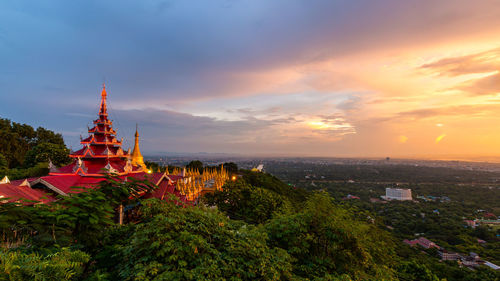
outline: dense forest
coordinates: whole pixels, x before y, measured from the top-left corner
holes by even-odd
[[[11,179],[18,179],[44,175],[48,173],[48,165],[49,159],[55,166],[61,166],[69,163],[69,150],[65,145],[61,134],[55,133],[39,126],[36,130],[30,125],[16,123],[6,119],[0,118],[0,178],[6,175]]]
[[[241,178],[224,186],[224,190],[205,196],[201,205],[193,206],[182,205],[173,198],[168,201],[139,198],[138,193],[156,188],[147,182],[119,182],[112,179],[102,183],[100,188],[63,197],[51,204],[28,206],[9,204],[0,205],[0,224],[4,246],[0,252],[0,280],[82,280],[310,280],[314,279],[333,280],[439,280],[429,268],[413,259],[401,259],[396,252],[395,242],[391,235],[349,207],[338,205],[326,192],[310,192],[290,187],[269,174],[241,170]],[[126,222],[123,226],[116,223],[116,210],[120,204],[127,205]]]
[[[267,165],[267,169],[297,188],[312,191],[324,190],[334,198],[335,203],[349,209],[353,209],[355,214],[366,214],[375,219],[375,223],[392,235],[396,242],[396,254],[403,259],[413,259],[426,266],[440,278],[451,280],[498,280],[498,273],[482,268],[474,271],[470,269],[461,267],[454,261],[441,262],[435,249],[429,251],[422,248],[412,248],[402,243],[403,239],[413,239],[423,236],[450,251],[465,254],[472,252],[479,254],[481,258],[500,265],[500,228],[483,225],[473,228],[467,226],[463,220],[483,219],[485,214],[500,214],[499,196],[500,192],[496,179],[500,177],[499,173],[489,172],[415,166],[371,165],[358,165],[281,163],[273,165]],[[380,198],[388,187],[411,188],[414,201],[395,201],[385,202]],[[479,277],[483,272],[488,272],[486,276]],[[355,196],[354,199],[348,199],[348,195]]]
[[[475,217],[474,209],[498,212],[497,190],[490,187],[498,175],[490,173],[460,173],[465,182],[480,181],[480,186],[465,185],[458,180],[456,170],[443,169],[443,179],[437,175],[436,170],[392,167],[385,169],[370,167],[336,167],[335,177],[322,176],[309,168],[276,167],[274,172],[287,183],[270,174],[239,169],[235,163],[224,163],[224,168],[238,178],[225,184],[223,190],[207,194],[195,205],[182,204],[173,196],[167,200],[145,199],[143,195],[158,187],[146,181],[118,181],[111,176],[96,189],[60,197],[52,203],[22,206],[14,203],[0,204],[0,280],[423,280],[499,280],[500,273],[484,267],[473,270],[458,267],[456,262],[440,262],[435,251],[409,247],[400,241],[419,231],[448,249],[463,252],[474,251],[498,264],[499,243],[495,230],[482,227],[471,229],[464,228],[462,219]],[[13,179],[46,174],[48,160],[59,166],[68,163],[68,152],[61,135],[42,128],[34,129],[30,126],[0,119],[0,133],[3,137],[0,149],[0,173]],[[419,195],[448,196],[451,201],[399,202],[387,204],[371,203],[369,199],[381,195],[387,184],[376,181],[395,181],[412,187]],[[125,224],[119,224],[117,214],[120,206],[125,206]],[[199,161],[190,161],[188,168],[203,171],[204,165]],[[166,167],[147,162],[149,169],[165,171]],[[360,200],[342,200],[349,193],[358,195]],[[480,238],[488,244],[479,246],[476,241]],[[404,183],[405,175],[412,181]]]

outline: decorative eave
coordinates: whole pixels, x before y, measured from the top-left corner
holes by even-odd
[[[93,123],[93,124],[100,125],[107,125],[111,126],[113,123],[112,121],[106,118],[104,120],[98,119],[94,120]]]
[[[49,172],[50,172],[54,173],[59,172],[58,168],[54,165],[50,159],[49,160],[49,165],[48,163]]]
[[[86,166],[85,168],[85,163],[80,159],[82,158],[78,158],[73,169],[73,172],[76,174],[86,174],[87,170]]]
[[[103,155],[104,155],[108,157],[111,156],[115,156],[111,151],[108,146],[107,148],[106,146],[106,149],[100,154]]]
[[[92,157],[79,155],[71,155],[69,156],[73,158],[77,158],[79,157],[87,159],[87,160],[93,158],[125,158],[128,156],[126,155],[121,155],[123,156],[117,155],[92,155]]]
[[[117,170],[108,162],[106,166],[103,168],[109,173],[117,174],[118,172],[118,170]]]
[[[0,179],[0,184],[9,184],[10,182],[9,178],[7,176],[3,176],[5,177],[1,180]]]

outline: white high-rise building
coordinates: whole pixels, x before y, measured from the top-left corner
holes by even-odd
[[[399,200],[403,201],[404,200],[412,200],[411,189],[390,188],[386,188],[386,192],[385,199],[390,200]]]

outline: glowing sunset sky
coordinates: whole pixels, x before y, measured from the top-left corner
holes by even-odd
[[[500,3],[494,0],[474,1],[397,0],[365,1],[281,1],[257,0],[237,1],[16,1],[0,1],[0,116],[14,121],[45,127],[63,133],[67,144],[77,148],[80,134],[86,135],[86,127],[97,114],[101,83],[106,80],[111,113],[120,137],[124,137],[132,146],[135,123],[140,123],[141,149],[145,154],[161,152],[220,152],[262,155],[361,156],[500,155]]]

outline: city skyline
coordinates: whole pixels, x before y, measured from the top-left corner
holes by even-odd
[[[116,125],[118,136],[126,139],[125,145],[132,147],[135,124],[139,124],[142,151],[145,155],[166,152],[198,152],[261,155],[366,157],[429,157],[449,155],[500,156],[500,72],[500,8],[489,1],[475,3],[468,1],[386,1],[351,2],[337,1],[215,1],[196,3],[187,1],[143,2],[68,2],[35,3],[24,1],[0,3],[0,117],[21,123],[44,127],[62,133],[68,146],[78,148],[79,135],[84,135],[97,110],[102,82],[106,82],[110,114]]]

